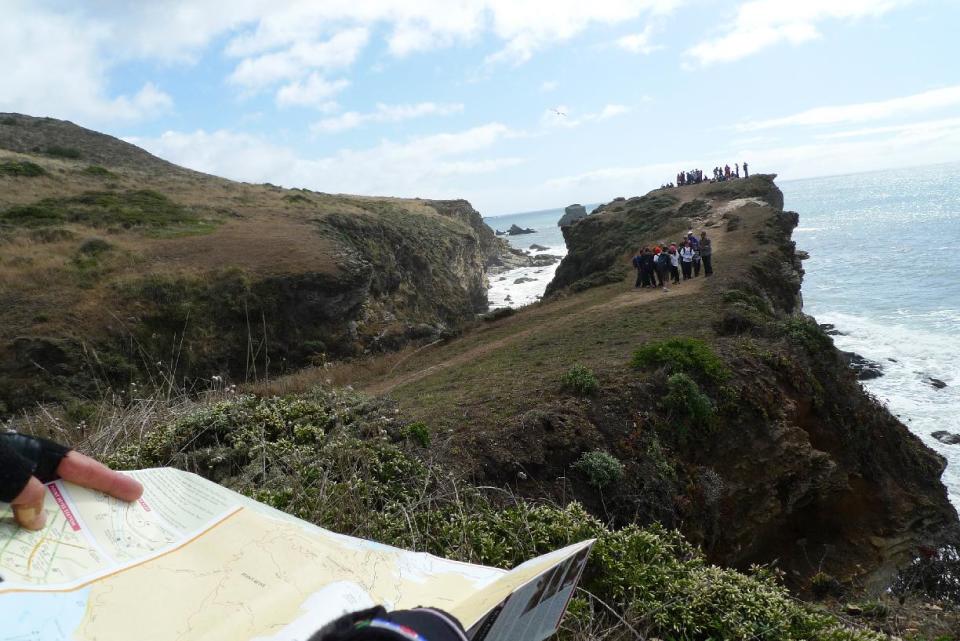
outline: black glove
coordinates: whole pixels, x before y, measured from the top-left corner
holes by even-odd
[[[70,452],[70,448],[49,440],[25,435],[14,432],[2,432],[0,436],[0,502],[10,502],[16,498],[26,486],[31,476],[36,476],[41,482],[47,483],[58,479],[57,470],[62,459]]]
[[[466,635],[460,622],[450,614],[438,609],[430,608],[420,608],[387,612],[382,606],[346,614],[323,628],[311,637],[308,641],[467,641]]]

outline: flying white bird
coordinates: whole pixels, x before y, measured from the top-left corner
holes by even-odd
[[[557,115],[562,117],[566,117],[566,113],[562,112],[557,109],[552,109],[553,112]]]

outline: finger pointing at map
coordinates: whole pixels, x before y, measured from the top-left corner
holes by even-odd
[[[16,521],[25,529],[40,530],[46,522],[43,507],[46,490],[43,484],[61,478],[89,488],[99,490],[123,500],[132,501],[140,498],[143,489],[139,482],[127,476],[111,470],[97,461],[54,442],[13,432],[0,433],[0,501],[11,503]]]

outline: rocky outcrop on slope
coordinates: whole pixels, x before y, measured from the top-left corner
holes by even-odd
[[[578,220],[585,218],[588,214],[584,206],[580,204],[575,204],[565,207],[564,214],[557,223],[559,227],[565,227],[571,225]]]

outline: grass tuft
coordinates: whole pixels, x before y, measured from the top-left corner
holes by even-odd
[[[43,167],[32,162],[26,161],[4,161],[0,163],[0,176],[27,177],[37,177],[49,174]]]

